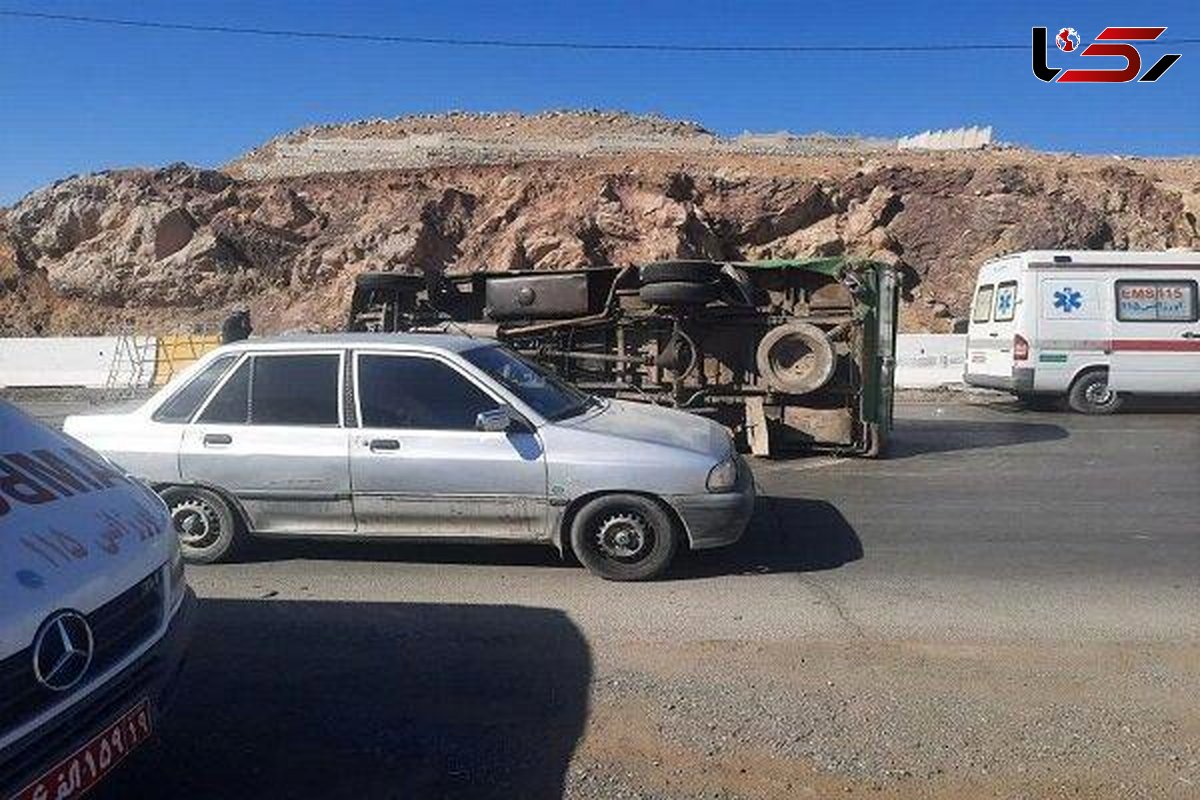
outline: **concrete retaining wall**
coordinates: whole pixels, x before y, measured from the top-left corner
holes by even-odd
[[[218,344],[215,337],[177,337],[138,337],[121,344],[117,337],[0,338],[0,387],[79,386],[93,388],[159,385],[200,355]],[[925,388],[960,383],[965,359],[965,335],[901,334],[897,342],[896,385],[901,388]]]
[[[147,386],[153,378],[153,367],[158,341],[153,337],[126,338],[123,346],[128,349],[117,358],[121,340],[117,337],[56,337],[52,338],[0,338],[0,387],[53,387],[76,386],[95,388],[110,386]],[[137,365],[148,362],[149,366],[142,369]]]
[[[902,150],[909,149],[944,150],[979,149],[992,143],[993,130],[991,126],[921,132],[911,136],[901,137],[897,143],[897,148]]]
[[[930,388],[961,383],[966,357],[966,336],[958,334],[900,334],[897,339],[896,384],[898,388]]]

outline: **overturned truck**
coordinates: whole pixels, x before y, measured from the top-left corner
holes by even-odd
[[[591,393],[667,405],[715,418],[730,427],[744,447],[759,455],[777,455],[796,450],[821,450],[872,456],[884,452],[891,426],[897,291],[896,272],[884,263],[840,258],[751,262],[670,261],[623,267],[599,267],[557,272],[482,272],[452,277],[431,273],[424,277],[393,272],[364,273],[357,278],[349,319],[350,330],[386,332],[444,330],[496,338]]]

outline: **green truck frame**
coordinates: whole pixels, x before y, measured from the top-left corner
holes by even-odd
[[[895,269],[883,263],[846,257],[744,262],[672,261],[549,272],[481,271],[459,276],[415,275],[402,270],[359,274],[351,302],[348,329],[359,331],[452,331],[499,339],[588,391],[601,395],[656,403],[710,416],[728,425],[744,448],[758,455],[780,455],[802,449],[877,457],[885,452],[892,425],[898,285]]]

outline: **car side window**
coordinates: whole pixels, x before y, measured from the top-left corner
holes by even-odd
[[[977,291],[973,310],[972,321],[978,323],[988,322],[991,318],[994,289],[993,285],[989,284],[980,286]]]
[[[336,426],[340,424],[339,393],[340,357],[335,354],[299,354],[295,355],[255,355],[250,382],[250,422],[255,425],[291,425]]]
[[[213,388],[239,357],[235,354],[228,354],[216,358],[199,373],[176,391],[155,411],[152,417],[156,422],[177,423],[185,423],[192,417]]]
[[[452,367],[438,360],[416,356],[360,354],[357,363],[358,393],[363,427],[429,430],[475,430],[475,421],[479,413],[497,408],[499,403]]]
[[[236,370],[207,404],[197,420],[198,423],[244,424],[248,421],[250,377],[252,360],[247,358]]]

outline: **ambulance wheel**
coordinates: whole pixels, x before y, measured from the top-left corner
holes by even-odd
[[[237,518],[227,502],[216,492],[197,486],[172,486],[162,490],[160,494],[169,511],[174,531],[179,536],[182,555],[188,563],[213,563],[231,559],[241,539]]]
[[[1075,380],[1068,395],[1069,406],[1078,413],[1096,415],[1116,413],[1123,404],[1123,397],[1108,385],[1108,370],[1096,369],[1085,373]]]

